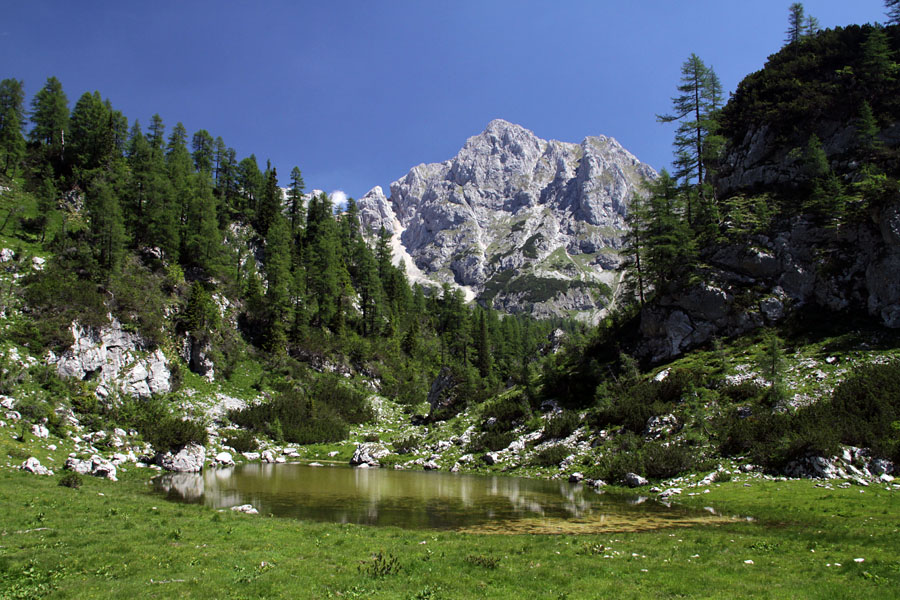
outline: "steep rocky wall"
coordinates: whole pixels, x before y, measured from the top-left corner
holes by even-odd
[[[643,358],[656,362],[669,359],[715,338],[741,334],[759,327],[778,323],[793,311],[812,305],[835,311],[858,311],[891,328],[900,328],[900,201],[873,215],[871,221],[835,229],[817,226],[806,217],[793,218],[775,237],[755,236],[749,244],[722,247],[706,258],[710,266],[701,273],[703,281],[662,296],[641,312],[641,341],[636,352]]]
[[[465,287],[473,297],[488,290],[497,307],[512,312],[528,310],[561,314],[601,309],[609,299],[580,293],[577,303],[564,288],[555,297],[523,302],[515,290],[506,290],[512,275],[532,274],[546,280],[615,284],[629,201],[656,172],[638,160],[610,137],[589,137],[579,144],[542,140],[523,127],[495,119],[481,134],[471,137],[453,160],[414,167],[406,176],[392,184],[390,199],[377,187],[358,201],[362,227],[376,232],[382,227],[393,236],[424,278]]]

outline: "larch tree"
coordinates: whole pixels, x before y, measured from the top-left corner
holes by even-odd
[[[66,134],[68,130],[69,118],[68,100],[58,79],[54,77],[50,77],[43,88],[32,99],[31,121],[34,125],[29,134],[29,140],[38,146],[40,154],[40,160],[50,165],[58,174],[62,169],[62,164],[65,158]]]
[[[288,192],[290,223],[290,227],[292,235],[296,235],[297,229],[303,226],[303,197],[305,186],[301,171],[297,166],[293,166],[290,175],[291,185]]]
[[[785,34],[785,44],[790,44],[799,41],[804,35],[806,28],[805,10],[802,3],[796,2],[789,6],[788,28]]]
[[[21,161],[24,156],[25,148],[25,142],[22,132],[24,121],[24,97],[23,82],[15,79],[4,79],[0,84],[0,158],[2,162],[4,175],[9,175],[10,169],[16,167]]]
[[[705,197],[704,187],[710,177],[708,166],[714,153],[709,146],[716,132],[716,117],[722,103],[722,88],[718,78],[713,70],[705,65],[697,55],[692,53],[682,66],[680,83],[677,89],[679,94],[672,98],[673,112],[665,115],[657,115],[657,120],[663,123],[678,122],[673,144],[675,151],[675,178],[683,183],[690,196],[697,196],[702,204]],[[689,198],[686,216],[689,224],[693,224],[695,213],[693,202]]]
[[[886,15],[888,18],[888,24],[893,25],[900,24],[900,0],[885,0]]]

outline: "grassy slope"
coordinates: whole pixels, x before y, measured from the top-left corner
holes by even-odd
[[[479,535],[326,524],[218,512],[208,507],[168,503],[148,490],[146,473],[130,470],[117,484],[87,477],[78,490],[57,486],[57,479],[4,470],[0,474],[0,504],[4,507],[0,533],[0,598],[176,597],[429,598],[601,598],[674,597],[847,598],[900,596],[900,521],[897,494],[878,487],[827,490],[807,481],[725,483],[705,495],[680,499],[696,506],[712,505],[729,513],[756,516],[756,521],[739,520],[721,525],[639,532],[612,532],[601,535]],[[374,552],[397,558],[400,571],[379,577],[371,574]],[[499,558],[495,569],[483,564]]]

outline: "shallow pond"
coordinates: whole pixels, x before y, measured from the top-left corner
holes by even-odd
[[[210,469],[201,474],[167,474],[154,480],[155,489],[171,500],[203,504],[223,509],[250,503],[262,514],[313,520],[422,529],[452,529],[489,533],[584,533],[606,531],[627,531],[689,525],[721,519],[713,514],[666,506],[645,498],[598,492],[581,484],[500,476],[461,475],[443,472],[401,471],[386,469],[354,469],[342,466],[315,467],[297,464],[246,464],[234,468]]]

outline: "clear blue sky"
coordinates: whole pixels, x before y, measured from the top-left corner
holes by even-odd
[[[519,123],[545,138],[576,142],[589,135],[612,135],[639,158],[659,169],[670,164],[672,127],[656,123],[654,115],[668,111],[682,63],[692,51],[715,68],[729,93],[744,75],[761,68],[769,55],[781,48],[790,1],[685,0],[593,1],[470,0],[170,1],[157,2],[4,0],[0,26],[0,78],[24,79],[28,101],[52,74],[60,79],[72,107],[83,92],[99,90],[117,109],[146,126],[151,115],[159,112],[168,128],[181,120],[191,133],[203,127],[236,149],[239,158],[255,153],[263,168],[268,157],[277,168],[283,186],[293,165],[302,169],[308,189],[343,190],[357,198],[377,184],[386,187],[418,163],[447,160],[494,117]],[[885,20],[882,0],[805,1],[804,6],[825,27]]]

